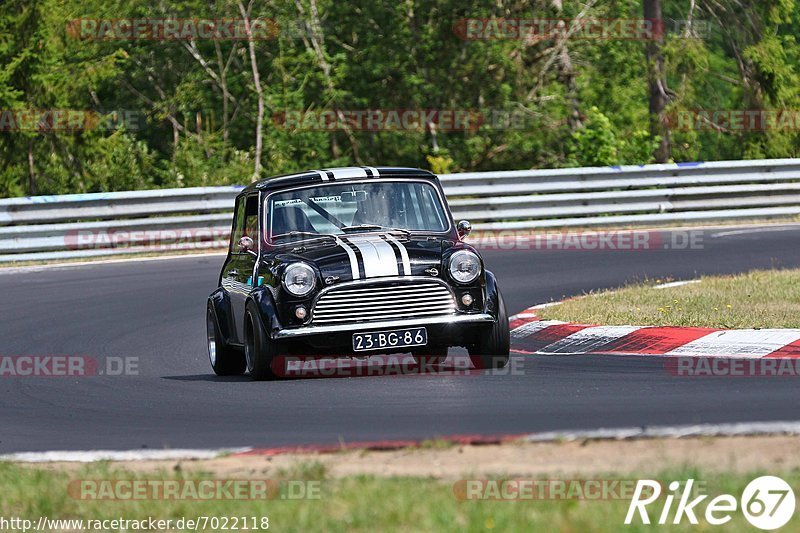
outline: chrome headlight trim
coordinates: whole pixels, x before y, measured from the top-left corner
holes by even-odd
[[[480,258],[473,252],[466,250],[461,250],[456,252],[450,257],[448,267],[448,272],[452,280],[460,284],[468,284],[473,282],[481,274],[482,268]],[[468,277],[457,277],[456,272],[464,272],[456,268],[459,264],[463,265],[464,261],[471,262],[474,266],[474,271],[467,274]]]
[[[316,276],[312,267],[305,263],[301,262],[297,262],[290,265],[285,269],[282,280],[283,287],[292,295],[298,297],[308,296],[314,289],[316,285]],[[295,290],[291,288],[296,283],[289,283],[290,276],[295,277],[298,275],[305,275],[308,283],[305,289]]]

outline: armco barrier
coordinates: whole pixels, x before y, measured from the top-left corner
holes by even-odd
[[[670,223],[681,221],[704,221],[782,217],[800,215],[800,158],[633,166],[507,171],[440,175],[456,219],[469,219],[477,231]],[[176,189],[0,199],[0,262],[85,257],[147,251],[224,247],[230,227],[233,199],[241,187],[205,187]],[[106,241],[100,236],[108,234],[115,236]]]

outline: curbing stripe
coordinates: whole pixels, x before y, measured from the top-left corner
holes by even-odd
[[[705,336],[718,330],[711,328],[646,327],[633,332],[604,347],[603,352],[608,353],[651,355],[661,355]]]
[[[751,329],[749,330],[730,330],[716,331],[681,346],[666,353],[669,356],[692,356],[719,357],[762,358],[781,349],[787,345],[800,340],[800,330],[784,329],[757,330]]]
[[[766,356],[766,358],[800,358],[800,340],[799,340],[787,345],[782,348],[771,353]]]
[[[594,353],[601,351],[606,346],[635,331],[642,328],[639,326],[594,326],[584,327],[579,330],[547,346],[538,352],[542,354],[551,354],[560,355]]]
[[[513,342],[512,351],[519,354],[532,355],[584,355],[588,354],[684,357],[715,357],[737,359],[784,358],[800,358],[800,329],[761,329],[721,330],[713,328],[638,326],[600,326],[564,323],[560,321],[540,321],[534,311],[542,306],[532,306],[510,318],[511,337]]]
[[[540,329],[528,337],[516,339],[514,346],[530,353],[539,353],[545,348],[589,327],[585,325],[563,323],[541,322],[540,324],[547,326]]]

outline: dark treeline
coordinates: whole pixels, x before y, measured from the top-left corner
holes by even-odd
[[[608,1],[404,0],[389,1],[279,0],[2,0],[0,7],[0,196],[245,183],[257,175],[352,164],[417,166],[443,172],[798,156],[798,17],[794,0],[612,0]],[[196,21],[218,21],[214,27]]]

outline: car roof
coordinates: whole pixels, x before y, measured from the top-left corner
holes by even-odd
[[[345,167],[310,170],[297,173],[265,178],[251,184],[244,189],[240,194],[247,194],[255,190],[274,190],[293,187],[299,185],[359,179],[376,178],[374,179],[404,177],[413,177],[438,182],[437,176],[426,170],[404,167],[377,167],[363,166],[361,167]]]

